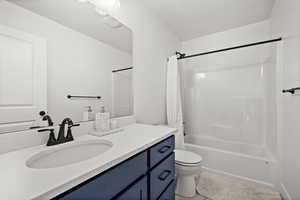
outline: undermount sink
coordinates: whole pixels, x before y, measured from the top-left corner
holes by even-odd
[[[110,141],[104,140],[87,140],[89,141],[84,141],[68,143],[64,144],[61,146],[57,146],[39,153],[33,156],[27,160],[26,165],[30,168],[40,169],[60,167],[84,161],[89,159],[100,155],[109,150],[113,145]]]

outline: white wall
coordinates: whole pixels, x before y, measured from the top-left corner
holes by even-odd
[[[134,35],[133,40],[134,89],[134,110],[138,122],[153,124],[161,124],[166,122],[165,90],[166,88],[166,62],[167,58],[180,48],[180,41],[155,15],[155,14],[143,6],[141,0],[121,0],[121,8],[120,12],[115,14],[117,18],[132,30]]]
[[[271,19],[272,33],[273,37],[283,36],[281,56],[282,55],[281,64],[278,69],[277,77],[279,81],[278,88],[279,88],[278,92],[278,137],[279,139],[278,146],[280,158],[280,171],[281,191],[285,198],[296,200],[300,199],[300,192],[299,188],[300,182],[300,155],[299,157],[300,148],[300,96],[293,96],[289,94],[284,94],[280,93],[281,89],[291,88],[300,86],[300,1],[296,0],[277,0],[273,10]]]
[[[45,38],[47,40],[48,96],[48,109],[55,122],[59,123],[64,117],[69,116],[76,121],[82,120],[83,107],[89,105],[99,109],[103,102],[109,110],[110,109],[112,100],[112,78],[111,71],[114,66],[132,66],[132,58],[128,53],[121,51],[87,36],[59,24],[53,21],[35,14],[29,11],[8,2],[0,0],[0,23],[7,26]],[[76,95],[99,95],[103,97],[103,101],[71,101],[66,98],[67,94]]]

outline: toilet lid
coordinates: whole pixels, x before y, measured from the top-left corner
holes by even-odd
[[[181,150],[175,150],[175,157],[176,163],[183,164],[187,164],[185,165],[192,164],[198,164],[202,161],[202,157],[199,155],[195,153],[189,151]]]

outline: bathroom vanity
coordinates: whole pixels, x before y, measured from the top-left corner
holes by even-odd
[[[171,200],[175,199],[174,186],[175,165],[174,160],[174,136],[172,136],[132,157],[118,165],[92,178],[64,193],[54,198],[56,200],[81,199],[107,199],[140,200],[155,199]]]
[[[0,155],[0,163],[1,167],[0,176],[0,180],[1,194],[4,199],[17,200],[26,200],[30,199],[41,200],[52,199],[56,200],[83,199],[103,199],[107,200],[111,199],[134,200],[157,200],[155,199],[171,200],[175,199],[174,189],[175,185],[174,179],[175,173],[174,146],[174,133],[176,129],[160,126],[155,126],[139,124],[132,124],[124,127],[124,131],[115,134],[99,137],[92,136],[87,134],[79,137],[75,137],[75,141],[67,143],[49,147],[45,145],[36,146]],[[85,152],[94,152],[97,150],[95,145],[105,146],[106,150],[88,159],[85,159]],[[94,145],[90,149],[89,145]]]

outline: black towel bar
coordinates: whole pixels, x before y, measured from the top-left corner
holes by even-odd
[[[101,96],[77,96],[67,95],[67,97],[68,99],[75,98],[90,99],[101,99]]]
[[[284,93],[288,93],[295,94],[295,91],[300,90],[300,87],[296,87],[298,88],[293,88],[281,91]]]

